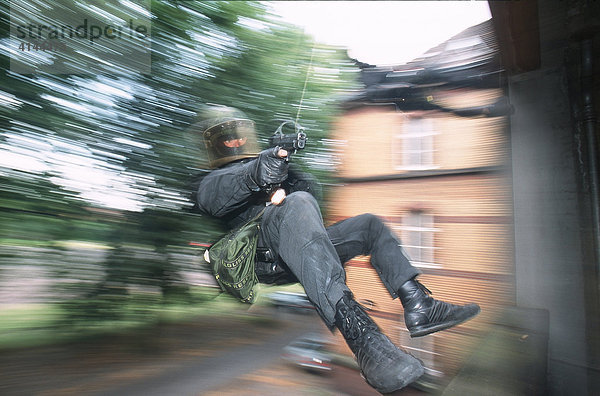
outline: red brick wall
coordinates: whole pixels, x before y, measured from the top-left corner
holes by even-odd
[[[391,339],[425,361],[428,366],[449,374],[455,371],[486,329],[487,324],[503,306],[514,303],[511,178],[509,171],[493,171],[489,171],[380,181],[354,181],[333,189],[329,198],[327,212],[331,222],[363,213],[373,213],[383,218],[390,227],[401,225],[403,217],[412,210],[421,210],[433,215],[435,268],[421,268],[424,273],[420,278],[436,298],[456,303],[477,302],[482,306],[482,313],[475,319],[461,326],[420,339],[411,340],[404,326],[400,301],[391,299],[370,265],[368,257],[355,258],[346,267],[348,285],[359,300],[367,299],[375,302],[373,317]],[[394,145],[394,138],[407,118],[416,115],[397,112],[391,107],[376,106],[354,110],[341,117],[337,124],[334,138],[345,141],[340,154],[339,176],[346,178],[355,178],[398,175],[407,175],[409,171],[397,168],[398,145]],[[508,152],[504,118],[463,119],[446,113],[421,113],[417,115],[430,118],[434,127],[434,171],[441,171],[500,166],[507,163]],[[499,91],[476,93],[457,91],[440,99],[447,106],[463,106],[494,101]]]

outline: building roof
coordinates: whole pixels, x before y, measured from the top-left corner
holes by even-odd
[[[421,109],[441,109],[427,100],[428,92],[434,89],[446,89],[466,87],[473,88],[497,88],[503,86],[500,57],[492,21],[488,20],[477,25],[472,26],[427,51],[421,56],[405,64],[385,67],[380,67],[363,63],[357,61],[357,65],[361,68],[361,79],[364,85],[364,89],[346,101],[346,106],[350,108],[367,104],[393,103],[402,110]]]

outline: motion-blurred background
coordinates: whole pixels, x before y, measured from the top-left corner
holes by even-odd
[[[409,2],[325,2],[12,0],[1,4],[0,79],[0,394],[374,394],[357,373],[341,336],[329,334],[306,303],[300,286],[262,287],[258,303],[250,308],[220,294],[202,260],[202,244],[215,242],[225,230],[216,222],[191,210],[191,180],[206,167],[206,155],[193,126],[204,105],[219,104],[236,107],[255,121],[263,146],[277,126],[274,119],[297,119],[309,136],[307,147],[292,160],[323,183],[325,196],[321,206],[327,223],[368,212],[378,215],[397,232],[406,251],[437,298],[459,303],[474,301],[482,306],[482,314],[462,327],[412,341],[403,325],[401,305],[388,296],[365,256],[346,264],[349,286],[392,340],[425,362],[427,375],[404,394],[596,394],[599,390],[599,220],[597,143],[598,85],[598,2],[554,0],[519,2],[473,2],[486,11],[414,51],[408,44],[457,21],[449,11],[440,15],[431,1],[420,12]],[[380,58],[343,40],[356,36],[379,50]],[[418,13],[423,22],[403,30]],[[330,30],[318,30],[310,15]]]

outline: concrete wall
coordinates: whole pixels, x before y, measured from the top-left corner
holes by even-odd
[[[582,262],[582,254],[577,183],[573,150],[573,132],[571,124],[565,70],[563,61],[567,38],[564,2],[550,1],[539,7],[542,67],[538,70],[510,77],[509,82],[510,100],[515,110],[511,123],[514,204],[515,250],[517,293],[517,306],[548,309],[550,316],[548,383],[551,394],[587,395],[585,320]]]

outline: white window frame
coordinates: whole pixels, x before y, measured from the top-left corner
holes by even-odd
[[[402,124],[394,138],[393,153],[394,162],[396,170],[425,170],[439,168],[435,164],[434,153],[435,155],[434,136],[439,134],[433,127],[433,119],[424,117],[402,117]]]
[[[428,212],[419,210],[412,210],[402,217],[402,223],[393,227],[400,235],[401,245],[406,255],[413,266],[424,268],[442,268],[441,264],[435,262],[435,253],[438,248],[435,245],[435,233],[442,231],[434,226],[434,215]],[[410,245],[414,239],[414,233],[417,233],[418,238],[421,243],[417,245]],[[415,217],[418,224],[414,224]]]

